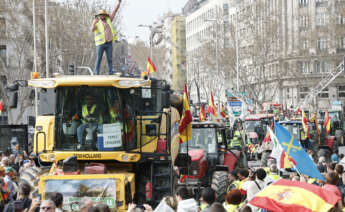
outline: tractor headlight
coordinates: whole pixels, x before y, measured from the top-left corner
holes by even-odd
[[[197,170],[193,170],[192,173],[193,175],[197,175],[198,173],[198,171]]]
[[[124,161],[128,161],[129,159],[128,154],[124,154],[123,156],[122,154],[122,160]]]

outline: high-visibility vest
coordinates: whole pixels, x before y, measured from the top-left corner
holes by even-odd
[[[93,105],[92,106],[89,112],[87,105],[85,103],[82,107],[82,117],[85,119],[90,115],[94,115],[93,114],[95,111],[97,106],[95,104]],[[100,113],[98,122],[101,123],[102,123],[102,117]],[[83,120],[82,118],[82,122],[85,123],[88,121],[86,120]]]
[[[223,204],[224,209],[225,207],[226,212],[234,212],[238,210],[235,210],[239,208],[239,205],[227,204],[225,201]]]
[[[276,181],[281,178],[278,174],[271,173],[266,177],[268,177],[274,181]]]
[[[227,192],[228,192],[234,189],[237,189],[239,185],[240,181],[238,180],[233,181],[229,186],[228,185]]]
[[[116,122],[119,115],[118,116],[118,112],[117,111],[116,113],[114,109],[110,109],[109,113],[111,118],[111,123],[112,123]]]
[[[104,44],[106,42],[105,37],[105,32],[104,27],[102,21],[98,21],[96,25],[96,30],[94,31],[95,41],[96,46],[98,46]],[[111,30],[113,37],[113,41],[117,40],[116,32],[114,28],[113,27],[111,20],[109,17],[107,17],[106,22],[109,26]]]

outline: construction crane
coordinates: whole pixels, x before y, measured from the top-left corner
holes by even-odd
[[[333,82],[338,76],[344,72],[344,67],[345,55],[344,57],[344,61],[335,68],[334,71],[331,71],[312,89],[304,99],[302,103],[297,105],[302,105],[302,107],[303,107],[310,103],[313,99]]]

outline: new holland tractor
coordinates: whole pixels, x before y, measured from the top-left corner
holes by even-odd
[[[231,149],[227,149],[228,139],[226,133],[226,127],[220,123],[212,121],[200,122],[194,121],[192,124],[192,140],[184,143],[180,145],[179,153],[174,165],[178,167],[177,171],[179,176],[179,180],[177,186],[187,186],[193,193],[196,199],[200,198],[202,188],[211,186],[216,192],[218,201],[223,202],[225,197],[226,191],[228,184],[228,173],[234,169],[237,166],[241,164],[241,154],[239,150]]]
[[[80,203],[84,198],[88,198],[95,202],[101,202],[106,204],[114,211],[126,211],[129,203],[133,201],[139,204],[148,203],[154,206],[166,195],[171,195],[173,191],[171,145],[171,133],[170,126],[174,121],[172,117],[179,117],[178,112],[170,107],[169,97],[171,92],[170,86],[163,80],[123,77],[116,75],[106,76],[80,75],[62,75],[51,78],[35,78],[28,81],[28,85],[35,89],[38,94],[38,115],[36,119],[34,142],[34,152],[38,157],[41,164],[49,167],[49,172],[39,177],[38,190],[43,199],[48,199],[52,192],[61,192],[64,197],[63,208],[67,211],[78,211]]]

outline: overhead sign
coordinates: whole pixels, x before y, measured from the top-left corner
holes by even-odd
[[[242,102],[240,101],[229,101],[228,104],[228,109],[233,116],[241,116],[242,112]]]

